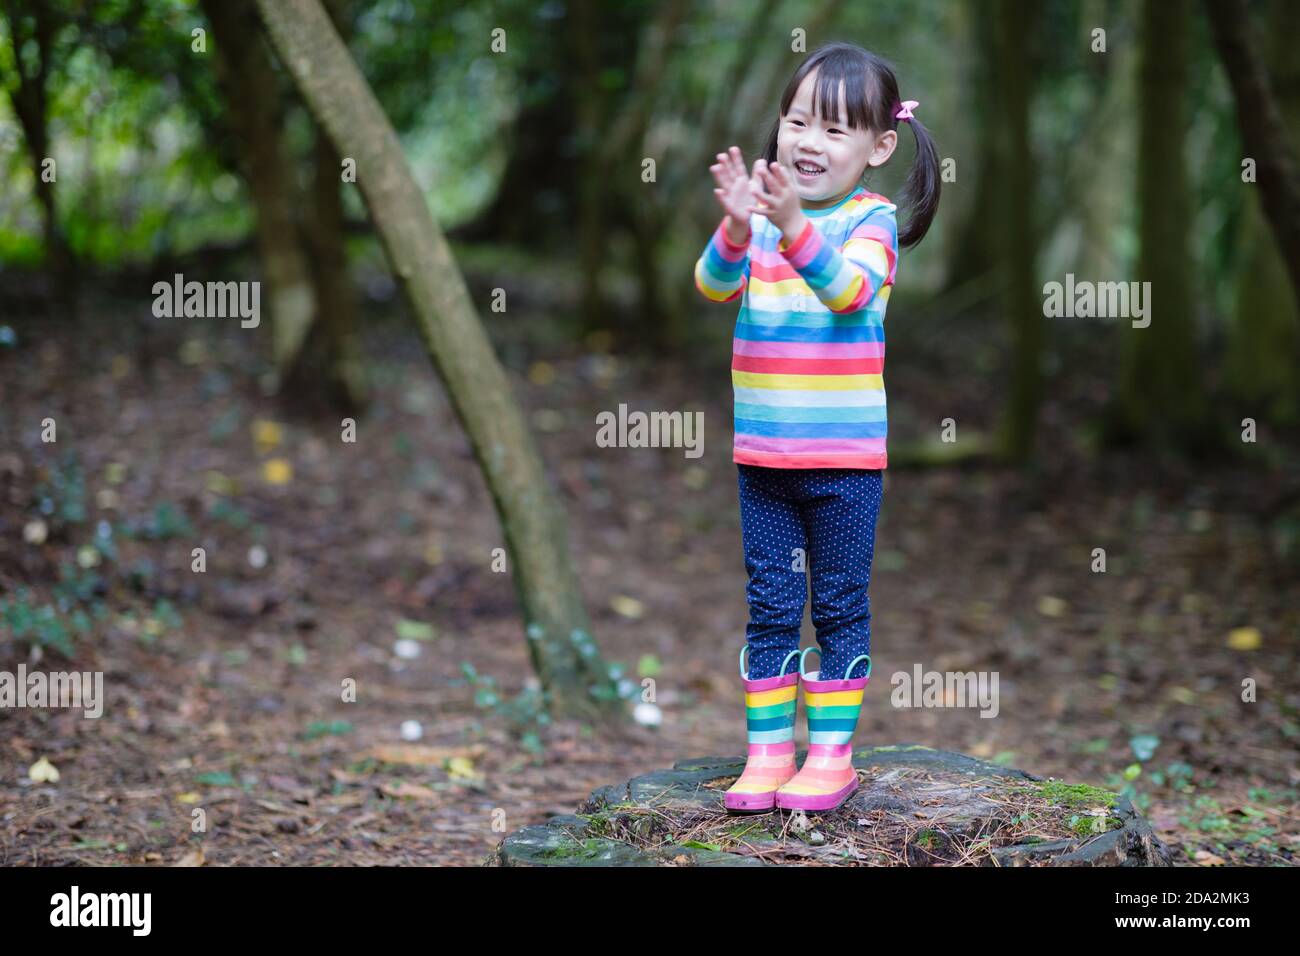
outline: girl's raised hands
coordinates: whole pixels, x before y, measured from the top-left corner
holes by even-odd
[[[753,174],[747,174],[739,147],[733,146],[728,152],[716,154],[718,162],[709,167],[717,184],[714,193],[725,212],[738,226],[747,225],[756,200],[758,170],[762,160],[756,160]]]
[[[785,233],[797,233],[802,226],[803,215],[799,198],[787,169],[779,164],[775,163],[769,166],[756,167],[755,174],[757,181],[755,195],[761,201],[753,210],[764,216]]]

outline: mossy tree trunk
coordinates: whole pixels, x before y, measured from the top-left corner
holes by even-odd
[[[494,502],[504,533],[513,577],[525,619],[528,649],[553,709],[559,713],[612,717],[617,699],[609,672],[597,651],[567,546],[561,512],[545,476],[539,453],[473,305],[461,273],[407,165],[397,136],[318,0],[256,0],[271,41],[308,106],[341,155],[355,159],[360,189],[390,264],[410,304],[427,349],[470,440]],[[485,562],[491,549],[484,543]]]

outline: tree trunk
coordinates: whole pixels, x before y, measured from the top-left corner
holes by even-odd
[[[1190,122],[1187,91],[1190,78],[1191,0],[1145,0],[1143,14],[1138,185],[1140,251],[1137,280],[1150,283],[1149,326],[1134,328],[1130,320],[1121,320],[1122,352],[1118,422],[1121,436],[1165,446],[1167,450],[1188,450],[1208,445],[1212,431],[1206,427],[1206,378],[1196,345],[1194,280],[1188,242],[1192,221],[1184,142]]]
[[[1000,427],[998,446],[1001,457],[1013,462],[1027,463],[1032,455],[1042,390],[1043,307],[1035,288],[1033,228],[1033,167],[1029,141],[1028,114],[1031,82],[1027,63],[1029,6],[1026,0],[1001,0],[997,12],[997,67],[1001,117],[999,154],[1006,184],[1000,241],[1003,297],[1011,338],[1010,396]]]
[[[287,372],[281,390],[285,401],[310,413],[359,415],[368,403],[368,388],[363,357],[356,332],[356,308],[347,266],[341,193],[341,159],[325,132],[317,126],[314,148],[314,165],[310,207],[311,211],[310,249],[316,313],[303,344]]]
[[[989,227],[999,219],[998,208],[1004,198],[1004,191],[999,188],[998,160],[1004,138],[997,135],[999,96],[997,85],[998,28],[997,17],[980,9],[961,7],[963,33],[975,47],[966,85],[967,93],[962,107],[973,115],[972,125],[976,132],[974,161],[964,159],[956,182],[945,185],[945,203],[950,210],[960,205],[973,164],[976,168],[971,199],[967,201],[963,219],[955,231],[943,291],[950,292],[995,271],[999,263],[998,244],[990,241]]]
[[[1240,233],[1241,264],[1238,274],[1234,315],[1228,331],[1225,361],[1225,387],[1242,415],[1265,416],[1274,423],[1290,424],[1300,420],[1300,371],[1295,358],[1300,349],[1300,306],[1275,234],[1270,227],[1261,202],[1260,184],[1241,184],[1246,194]],[[1286,0],[1273,0],[1267,11],[1267,61],[1282,121],[1291,129],[1300,128],[1300,61],[1294,55],[1294,38],[1300,30],[1300,7]]]
[[[313,170],[310,203],[309,245],[317,313],[301,349],[286,374],[282,392],[286,400],[308,406],[313,413],[359,415],[369,402],[364,360],[356,332],[356,306],[346,258],[341,158],[321,126],[314,123]],[[345,44],[351,34],[352,21],[340,0],[326,0],[326,10]]]
[[[580,276],[582,287],[580,332],[584,335],[610,326],[610,314],[602,293],[601,268],[607,256],[603,204],[605,171],[600,167],[601,122],[603,97],[600,92],[599,5],[595,0],[574,0],[569,6],[573,45],[577,67],[569,75],[570,93],[576,106],[577,128],[577,168],[586,172],[576,177],[577,195],[577,232]]]
[[[1292,146],[1288,141],[1283,117],[1276,101],[1253,34],[1249,12],[1244,0],[1206,0],[1206,9],[1211,22],[1211,33],[1235,94],[1237,115],[1246,155],[1256,159],[1258,188],[1264,211],[1274,232],[1296,296],[1300,300],[1300,173]],[[1290,53],[1294,57],[1294,36],[1290,36]]]
[[[272,332],[272,351],[278,379],[283,382],[296,361],[316,313],[317,305],[310,266],[305,255],[293,213],[300,196],[282,141],[276,78],[272,61],[261,37],[252,0],[201,0],[201,5],[211,25],[215,49],[215,67],[229,107],[227,113],[240,149],[242,169],[256,210],[259,256],[268,294]]]
[[[70,248],[59,226],[54,182],[46,181],[44,163],[50,156],[48,134],[48,82],[53,69],[54,44],[61,25],[53,9],[42,2],[35,4],[29,25],[16,5],[7,2],[2,8],[8,19],[16,80],[16,84],[8,89],[11,105],[19,121],[32,164],[35,194],[42,211],[45,262],[53,290],[68,306],[75,306],[76,265]],[[22,56],[25,49],[33,50],[35,56]]]
[[[256,0],[268,35],[317,121],[326,130],[339,153],[356,160],[359,185],[392,268],[407,297],[432,360],[472,444],[501,521],[528,636],[527,644],[550,707],[558,712],[595,717],[613,716],[618,698],[607,668],[597,653],[566,542],[561,513],[545,475],[539,453],[471,301],[462,276],[410,172],[393,129],[317,0]]]

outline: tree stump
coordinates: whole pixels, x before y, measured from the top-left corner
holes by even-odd
[[[831,813],[774,812],[731,816],[723,806],[723,793],[743,771],[743,757],[705,757],[679,761],[673,768],[640,775],[622,784],[599,787],[574,813],[523,828],[507,836],[487,864],[509,866],[824,865],[1169,866],[1170,853],[1127,799],[1108,790],[1051,780],[956,753],[906,744],[855,750],[853,760],[861,786],[845,804]]]

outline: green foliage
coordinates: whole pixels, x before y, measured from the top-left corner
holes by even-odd
[[[164,251],[182,251],[215,241],[232,241],[247,233],[253,220],[227,158],[212,145],[220,113],[210,54],[192,52],[190,31],[201,22],[188,0],[107,0],[94,4],[51,2],[46,4],[57,27],[50,61],[48,118],[49,152],[57,159],[59,224],[75,254],[97,264],[114,265],[150,259]],[[34,264],[40,257],[40,216],[34,200],[35,173],[24,139],[20,135],[0,137],[0,261]],[[17,87],[11,27],[0,18],[0,85],[11,91]],[[0,129],[18,129],[8,96],[0,96]]]
[[[315,740],[325,736],[339,736],[353,733],[354,727],[350,721],[342,720],[333,720],[329,721],[314,721],[308,725],[302,736],[304,740]]]
[[[514,735],[525,749],[534,754],[540,754],[544,749],[540,734],[552,722],[541,690],[534,688],[526,688],[513,698],[505,697],[501,692],[497,680],[489,675],[481,675],[470,662],[462,662],[460,668],[467,684],[474,689],[475,706],[505,720]]]
[[[118,267],[216,244],[233,244],[250,234],[256,218],[242,179],[214,66],[218,54],[209,28],[206,53],[191,49],[191,30],[208,26],[194,0],[107,0],[91,5],[47,0],[57,26],[49,76],[48,150],[57,160],[57,212],[60,228],[76,257],[102,266]],[[500,134],[516,113],[515,57],[492,55],[486,42],[502,11],[484,4],[450,6],[381,0],[358,8],[353,51],[400,135],[408,157],[438,219],[451,227],[471,217],[495,192],[507,158],[508,139]],[[8,95],[0,94],[0,262],[36,266],[42,259],[42,215],[35,198],[35,169]],[[305,161],[315,134],[302,106],[282,83],[285,132],[291,152]],[[0,16],[0,87],[12,92],[19,85],[11,28]],[[356,190],[344,192],[350,217],[365,218]]]
[[[152,559],[138,558],[130,568],[119,568],[120,552],[115,535],[161,540],[179,535],[192,536],[197,532],[171,502],[158,503],[151,518],[137,526],[128,521],[115,526],[108,520],[98,520],[88,541],[78,545],[74,543],[88,519],[86,476],[76,451],[68,450],[40,469],[41,478],[32,488],[31,508],[47,526],[44,548],[62,544],[57,580],[46,589],[18,587],[13,595],[0,599],[0,634],[70,657],[75,653],[75,640],[91,636],[97,624],[111,617],[105,601],[115,570],[130,588],[143,593],[158,572]],[[133,611],[119,616],[120,624],[149,644],[164,634],[182,627],[182,619],[171,601],[159,597],[141,620]]]
[[[58,530],[66,526],[83,523],[86,519],[86,497],[84,472],[75,451],[68,450],[46,469],[47,477],[35,485],[34,492],[38,512],[48,521],[52,528]]]
[[[0,598],[0,620],[14,637],[36,647],[53,650],[70,659],[74,652],[73,637],[89,630],[89,621],[82,611],[70,616],[63,614],[55,605],[37,602],[29,588],[19,587],[12,598]]]

